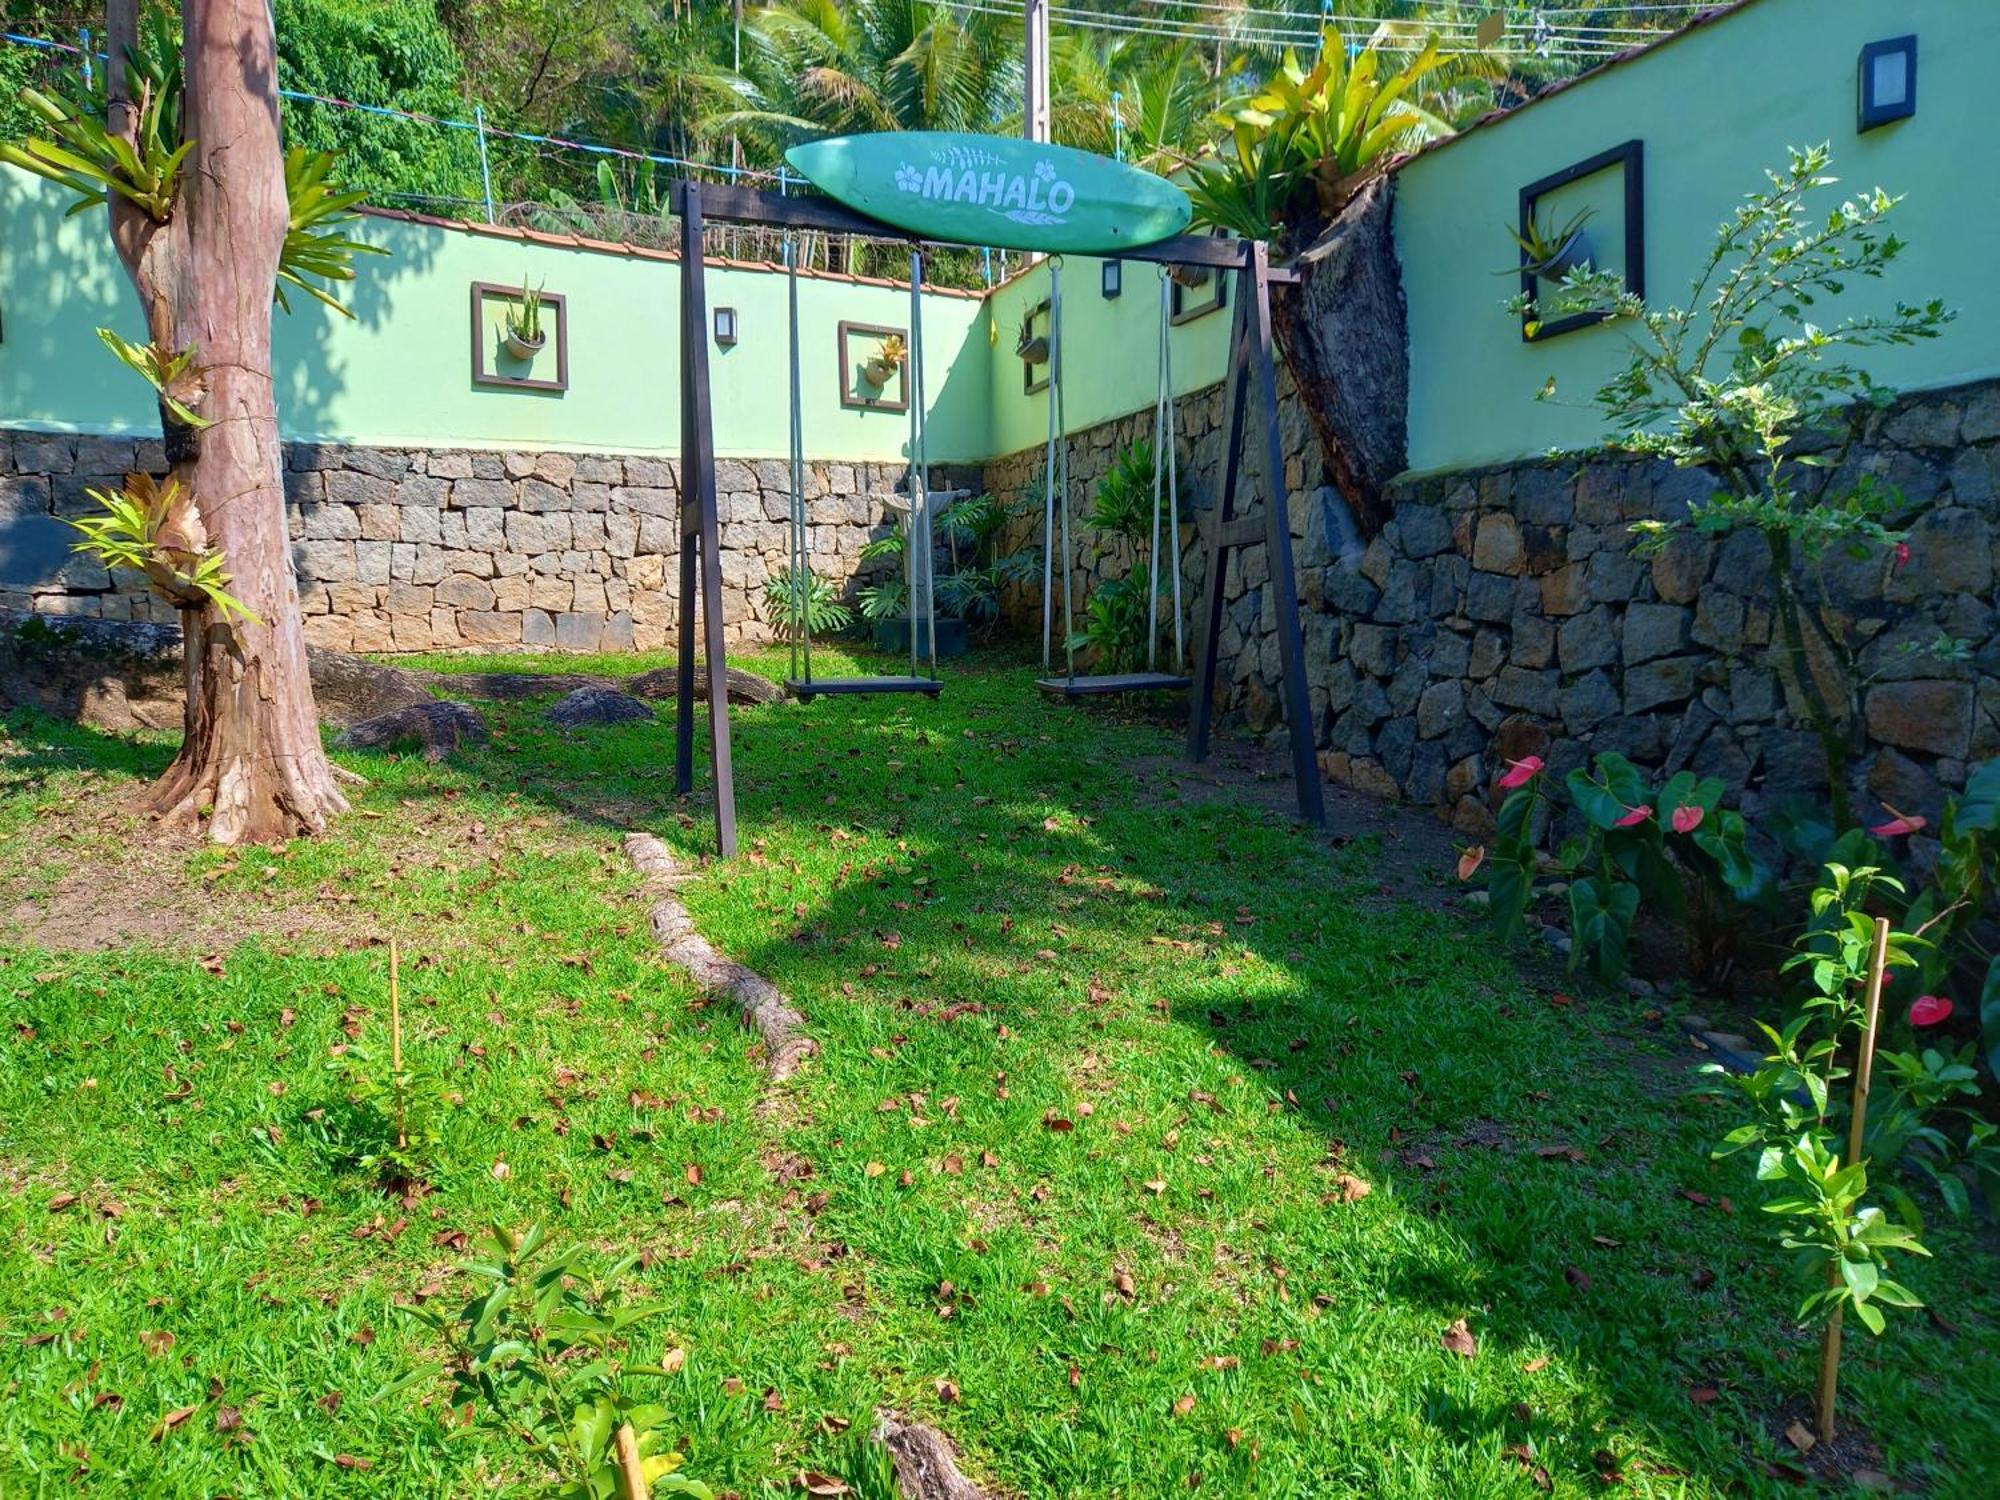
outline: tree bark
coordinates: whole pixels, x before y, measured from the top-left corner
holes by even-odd
[[[1320,443],[1330,479],[1347,502],[1364,534],[1373,535],[1388,518],[1382,495],[1388,481],[1407,466],[1408,352],[1406,310],[1392,234],[1393,178],[1379,175],[1357,190],[1294,265],[1301,279],[1297,288],[1279,287],[1273,297],[1274,330]]]
[[[110,213],[112,239],[138,291],[152,341],[170,352],[193,346],[201,378],[196,407],[211,424],[198,432],[167,430],[172,476],[192,502],[172,522],[182,545],[220,550],[231,578],[229,589],[255,617],[233,621],[211,607],[184,612],[191,685],[180,753],[151,793],[151,808],[170,820],[208,818],[209,838],[219,843],[268,842],[317,831],[347,806],[319,737],[284,511],[282,464],[270,360],[273,287],[289,216],[279,126],[275,38],[268,0],[203,0],[183,7],[184,135],[197,143],[184,167],[173,215],[162,225],[113,196]],[[122,58],[137,36],[137,0],[109,0],[111,127],[130,138],[135,127]]]

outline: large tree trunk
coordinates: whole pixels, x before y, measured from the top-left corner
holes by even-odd
[[[166,430],[173,477],[193,499],[193,512],[179,521],[188,538],[220,550],[231,576],[230,591],[256,618],[233,621],[212,607],[184,612],[191,686],[181,752],[152,792],[152,808],[177,822],[206,816],[215,842],[274,841],[319,830],[346,805],[319,739],[284,511],[282,468],[271,368],[272,292],[288,219],[278,112],[275,38],[268,0],[198,0],[184,8],[185,135],[197,143],[183,170],[180,198],[167,225],[156,225],[114,199],[111,234],[137,287],[153,340],[170,351],[195,346],[202,387],[198,410],[213,424],[196,433]],[[122,52],[136,34],[135,0],[112,0],[109,11],[115,129],[131,129],[116,100],[123,87]]]
[[[1408,352],[1406,310],[1392,234],[1393,178],[1376,176],[1352,196],[1294,265],[1301,278],[1297,288],[1280,288],[1273,300],[1275,333],[1321,443],[1331,481],[1346,499],[1364,533],[1371,535],[1388,519],[1382,496],[1387,481],[1407,466]]]

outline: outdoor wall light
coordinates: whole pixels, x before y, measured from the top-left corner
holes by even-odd
[[[1865,132],[1891,122],[1914,115],[1917,65],[1915,34],[1865,44],[1861,51],[1858,68],[1858,132]]]
[[[738,324],[737,311],[734,307],[719,306],[714,309],[713,318],[714,341],[721,346],[734,346],[738,341]]]
[[[1122,261],[1115,259],[1108,259],[1102,263],[1101,278],[1101,286],[1102,296],[1107,299],[1118,298],[1122,292]]]

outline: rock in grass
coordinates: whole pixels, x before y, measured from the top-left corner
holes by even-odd
[[[334,741],[338,748],[388,748],[413,741],[421,744],[425,760],[435,763],[442,760],[465,744],[482,744],[491,737],[483,721],[475,711],[460,703],[434,700],[409,704],[352,724]]]
[[[728,697],[731,704],[738,706],[756,706],[777,702],[785,695],[778,685],[758,675],[732,667],[727,669]],[[673,699],[677,693],[677,668],[668,667],[652,670],[632,678],[627,685],[632,693],[646,699]],[[706,701],[708,694],[706,664],[697,663],[695,681],[695,701]]]
[[[655,719],[652,708],[632,696],[608,687],[586,686],[575,689],[549,708],[546,717],[550,723],[565,728],[606,725]]]

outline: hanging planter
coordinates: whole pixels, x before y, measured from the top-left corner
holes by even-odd
[[[901,367],[906,354],[906,345],[902,336],[891,334],[883,340],[876,354],[865,361],[862,370],[864,380],[871,386],[878,389],[886,385]]]
[[[524,284],[520,298],[506,313],[503,342],[508,353],[517,360],[530,361],[546,346],[547,337],[540,320],[541,304],[541,286],[530,287]]]
[[[1511,229],[1507,232],[1521,251],[1521,264],[1504,268],[1497,274],[1516,275],[1526,272],[1549,282],[1559,282],[1574,270],[1590,268],[1594,262],[1594,246],[1585,224],[1595,211],[1585,207],[1558,229],[1529,221],[1525,233]]]
[[[1017,331],[1016,354],[1030,365],[1045,365],[1050,357],[1049,337],[1034,333],[1035,309],[1031,308],[1024,315]]]

